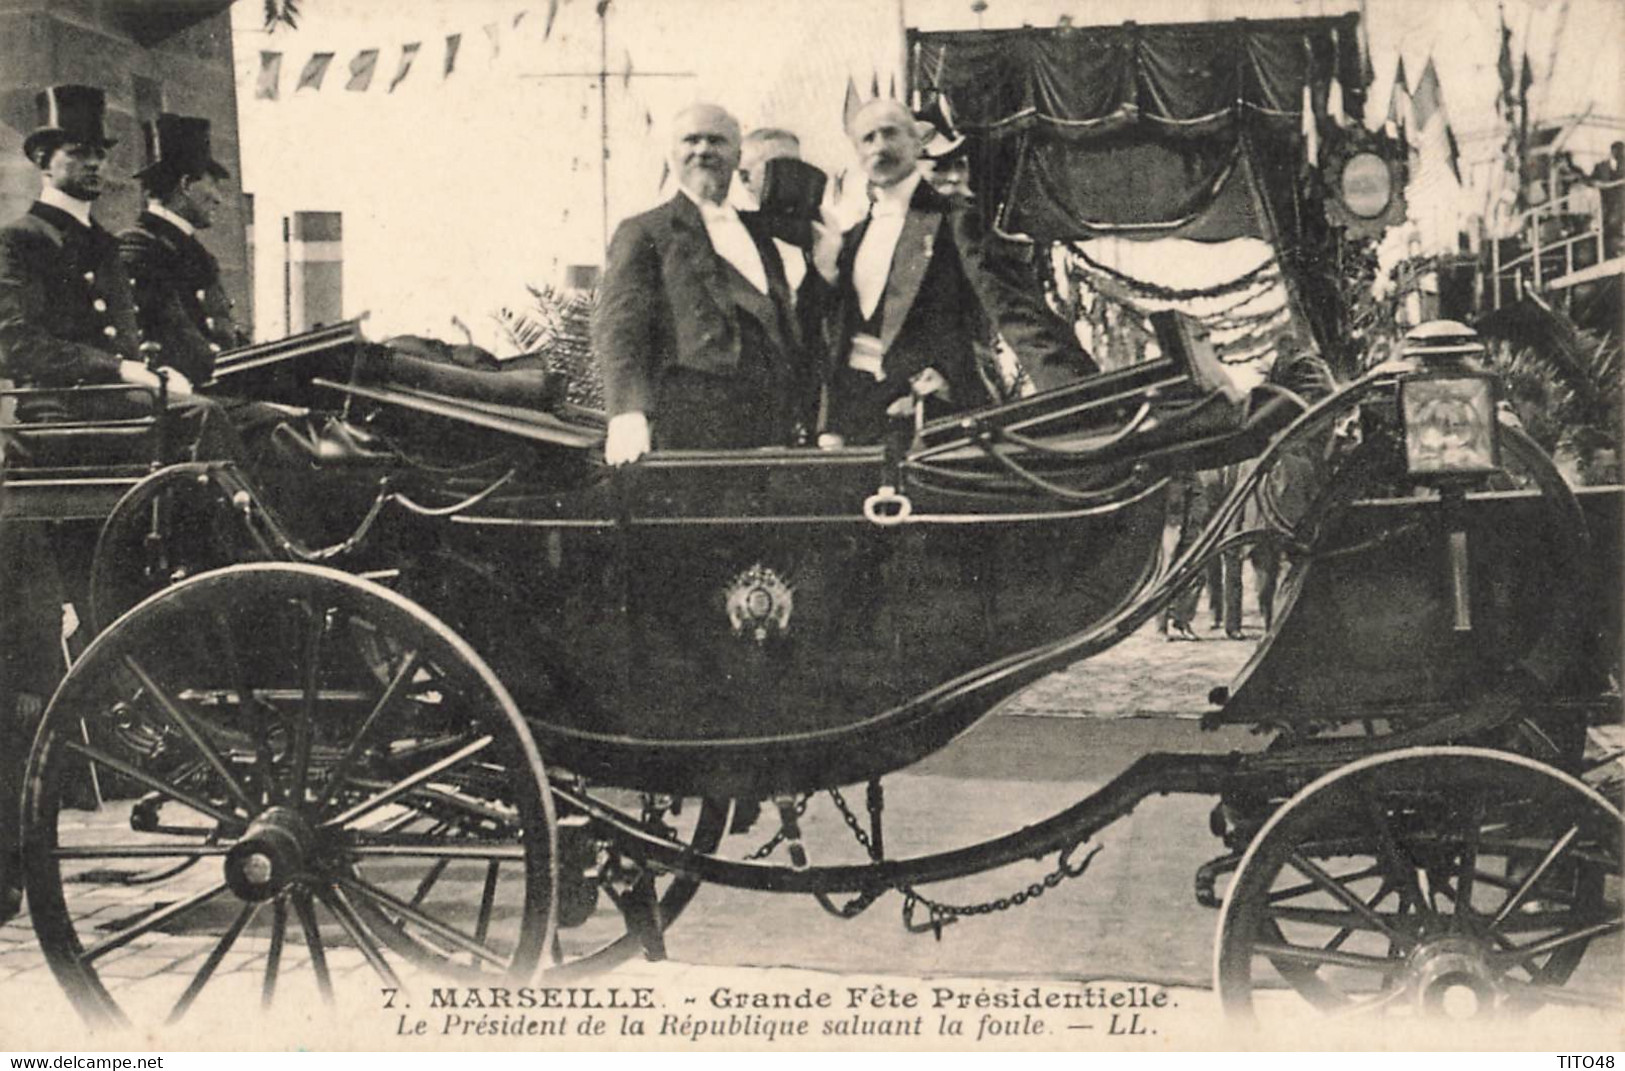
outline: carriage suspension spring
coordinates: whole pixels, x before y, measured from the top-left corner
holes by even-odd
[[[1019,906],[1037,898],[1066,880],[1082,876],[1101,849],[1097,844],[1078,864],[1071,863],[1072,854],[1084,843],[1080,841],[1060,851],[1056,868],[1042,878],[1010,894],[976,904],[958,905],[933,900],[906,883],[894,883],[891,887],[904,895],[902,915],[905,928],[910,933],[931,933],[940,941],[943,927],[962,917],[993,914]],[[873,837],[864,828],[836,787],[828,791],[854,838],[875,863],[882,862],[884,857],[880,846],[881,816],[884,804],[883,793],[879,781],[869,782],[867,804]],[[845,905],[836,905],[825,894],[814,894],[820,905],[837,917],[848,919],[860,914],[886,891],[885,886],[862,891]],[[914,922],[915,907],[924,907],[928,916],[923,924]]]

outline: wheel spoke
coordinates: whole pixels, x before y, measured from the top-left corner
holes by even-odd
[[[493,842],[470,844],[450,844],[427,841],[401,842],[386,841],[351,845],[345,849],[348,855],[355,857],[379,856],[424,857],[447,859],[524,860],[525,846],[517,842]]]
[[[422,903],[435,883],[448,867],[451,861],[449,858],[442,858],[434,863],[426,875],[420,882],[409,903],[415,907]]]
[[[261,905],[257,903],[247,903],[211,952],[173,1008],[165,1023],[172,1025],[183,1017],[200,994],[243,930],[254,918]]]
[[[113,935],[80,954],[79,959],[80,964],[87,964],[108,953],[116,950],[154,929],[195,909],[226,890],[227,886],[222,883],[180,901],[169,905],[154,912],[128,928]]]
[[[400,981],[385,959],[342,890],[336,887],[331,887],[325,890],[318,891],[318,895],[334,915],[368,963],[386,985],[393,988],[401,988]]]
[[[1569,828],[1550,848],[1540,862],[1506,900],[1489,924],[1489,930],[1495,930],[1520,906],[1547,871],[1573,842],[1580,832],[1580,827],[1576,825]]]
[[[1486,885],[1508,891],[1515,889],[1518,883],[1507,878],[1481,870],[1475,870],[1474,878],[1475,884]],[[1543,890],[1541,900],[1572,908],[1576,902],[1574,897],[1560,890]]]
[[[359,758],[365,743],[380,719],[397,699],[419,665],[420,657],[417,651],[410,651],[404,657],[400,667],[355,734],[346,750],[324,783],[317,797],[314,812],[319,813],[324,810],[338,788],[349,775],[352,767]]]
[[[488,747],[493,741],[493,737],[485,735],[441,760],[421,769],[366,800],[323,822],[322,827],[326,828],[347,826],[369,813],[388,804]]]
[[[482,894],[480,910],[478,915],[474,940],[482,943],[486,937],[494,905],[498,881],[498,874],[501,863],[498,859],[488,863]]]
[[[325,1003],[331,1005],[335,1002],[330,974],[311,896],[305,893],[295,897],[295,908],[299,917],[319,991]]]
[[[84,756],[91,761],[98,763],[196,811],[215,819],[224,826],[233,830],[242,830],[246,821],[241,815],[223,809],[164,781],[129,763],[119,759],[91,745],[67,737],[63,742],[67,748]]]
[[[299,804],[303,803],[308,780],[312,741],[311,737],[317,716],[319,697],[321,644],[331,620],[331,611],[311,606],[304,648],[304,671],[303,692],[300,717],[294,728],[292,745],[289,798]]]
[[[1625,925],[1625,920],[1611,919],[1567,933],[1561,934],[1522,946],[1509,945],[1502,951],[1492,954],[1497,959],[1511,959],[1527,961],[1532,957],[1544,954],[1577,942],[1588,941],[1620,931]]]
[[[174,699],[154,680],[137,659],[127,655],[124,659],[125,666],[137,677],[146,693],[156,701],[162,711],[176,726],[220,778],[228,793],[251,815],[257,812],[259,805],[252,799],[218,752]]]
[[[287,918],[287,908],[285,900],[279,898],[273,902],[273,915],[270,941],[262,986],[262,1007],[268,1008],[272,1005],[277,984],[281,958],[285,937]]]
[[[434,804],[438,808],[455,808],[476,819],[487,821],[505,827],[513,827],[518,819],[517,811],[492,806],[488,802],[436,787],[422,786],[413,789],[408,795],[408,802],[413,803],[425,802]],[[351,785],[379,792],[390,787],[388,783],[369,779],[352,779]],[[420,819],[424,815],[415,813],[406,817],[406,823]],[[375,836],[387,830],[369,830],[367,834]],[[450,826],[448,822],[443,824],[442,829]]]
[[[1486,811],[1486,796],[1480,792],[1475,794],[1468,809],[1468,818],[1455,889],[1452,895],[1456,914],[1470,916],[1474,914],[1471,902],[1477,865],[1479,845]]]
[[[1355,896],[1317,865],[1297,852],[1292,852],[1287,861],[1301,873],[1345,905],[1394,942],[1404,947],[1408,947],[1415,942],[1410,936],[1392,927],[1360,898]]]
[[[1432,905],[1422,887],[1418,869],[1414,861],[1396,840],[1389,825],[1387,814],[1379,800],[1368,792],[1363,791],[1361,795],[1378,840],[1379,856],[1386,863],[1401,889],[1401,909],[1408,893],[1420,912],[1432,913]]]
[[[237,690],[239,710],[253,724],[255,758],[265,805],[270,806],[281,801],[281,792],[273,774],[274,766],[268,733],[268,720],[254,691],[235,641],[232,622],[222,610],[216,609],[211,613],[219,638],[224,648],[224,657],[231,667],[231,676]]]
[[[398,913],[401,917],[456,946],[461,950],[499,966],[506,966],[507,959],[485,944],[483,934],[471,936],[422,912],[412,905],[359,878],[341,875],[337,880],[345,888],[370,898]]]
[[[72,860],[156,858],[222,856],[229,852],[229,846],[217,844],[201,845],[169,844],[147,845],[76,845],[53,848],[49,854],[52,858]]]
[[[1267,901],[1272,904],[1298,897],[1314,891],[1318,887],[1313,881],[1299,884],[1268,893]],[[1382,868],[1378,866],[1372,866],[1350,874],[1338,876],[1338,880],[1348,884],[1382,874]]]
[[[1401,960],[1371,956],[1334,950],[1312,948],[1273,942],[1256,942],[1253,946],[1253,953],[1274,960],[1283,960],[1306,964],[1339,966],[1362,970],[1377,971],[1388,974],[1404,966]]]
[[[1329,951],[1335,951],[1356,932],[1374,930],[1363,917],[1352,912],[1346,912],[1330,909],[1308,908],[1271,905],[1267,910],[1269,917],[1278,922],[1300,923],[1339,928],[1324,948]],[[1396,888],[1386,878],[1383,884],[1365,904],[1374,910]]]

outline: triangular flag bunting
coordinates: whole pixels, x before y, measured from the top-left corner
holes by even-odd
[[[880,97],[880,86],[878,78],[878,72],[872,72],[871,89],[871,100]]]
[[[359,52],[349,64],[350,76],[346,85],[346,90],[365,92],[369,87],[375,71],[379,53],[378,49],[370,49]]]
[[[1412,97],[1415,120],[1417,128],[1425,128],[1431,119],[1439,110],[1442,104],[1442,91],[1434,62],[1430,57]]]
[[[512,21],[512,27],[517,28],[526,16],[528,14],[528,10],[521,10],[514,15]]]
[[[889,78],[888,97],[891,99],[897,99],[897,91],[896,76],[894,72]]]
[[[461,33],[447,35],[445,42],[445,53],[443,77],[448,77],[453,72],[461,40]]]
[[[1387,122],[1394,124],[1398,128],[1409,126],[1411,106],[1410,94],[1403,57],[1397,63],[1395,78],[1391,92],[1387,118]]]
[[[624,66],[621,79],[623,88],[629,87],[633,74],[633,65],[632,58],[629,51],[625,51]]]
[[[282,52],[262,51],[260,69],[256,85],[255,95],[257,99],[277,100],[279,95],[279,83]]]
[[[483,28],[489,39],[491,45],[493,58],[500,57],[500,26],[496,23],[487,23]]]
[[[559,7],[559,0],[549,0],[547,14],[544,31],[544,40],[550,40]]]
[[[396,74],[389,85],[388,91],[393,92],[398,85],[408,76],[420,46],[419,41],[402,45],[402,53],[399,66]]]
[[[329,66],[334,57],[334,53],[330,52],[314,53],[307,62],[300,76],[296,87],[296,91],[308,88],[319,91]]]

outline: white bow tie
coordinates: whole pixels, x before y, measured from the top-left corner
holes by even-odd
[[[738,214],[731,206],[703,203],[699,205],[703,220],[710,222],[732,222],[738,219]]]

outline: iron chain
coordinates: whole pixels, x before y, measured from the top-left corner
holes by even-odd
[[[743,858],[747,862],[756,861],[766,858],[784,841],[786,836],[782,821],[780,827],[771,838],[758,848]],[[794,813],[798,819],[804,815],[811,798],[811,793],[802,796],[796,805]]]
[[[962,917],[986,915],[1004,911],[1035,899],[1069,879],[1081,876],[1101,849],[1097,845],[1076,865],[1071,860],[1073,853],[1082,846],[1081,842],[1061,851],[1055,869],[1023,889],[981,903],[958,905],[932,900],[907,883],[895,883],[862,890],[846,904],[837,904],[826,894],[814,893],[815,900],[830,914],[843,919],[856,918],[890,888],[904,895],[903,918],[905,928],[912,933],[932,932],[940,939],[942,927]],[[874,863],[884,862],[871,837],[838,788],[830,788],[828,792],[849,831]],[[767,858],[786,838],[782,826],[767,842],[744,858],[747,862]],[[798,819],[805,814],[812,795],[807,793],[798,800],[794,812]],[[922,925],[914,922],[915,907],[924,907],[929,915]],[[873,818],[878,823],[880,811],[878,803],[871,802]],[[871,801],[878,800],[878,793],[872,792]]]
[[[1068,879],[1081,876],[1101,849],[1097,845],[1075,866],[1070,857],[1081,845],[1081,841],[1060,852],[1056,868],[1041,880],[1011,894],[977,904],[955,905],[933,900],[906,883],[897,883],[891,886],[904,895],[903,919],[906,930],[915,933],[932,932],[940,939],[942,927],[960,917],[992,914],[1025,904]],[[829,793],[856,840],[876,863],[883,861],[874,849],[871,840],[837,788],[830,788]],[[858,898],[833,913],[845,918],[853,917],[876,899],[885,889],[863,891]],[[928,912],[928,921],[920,926],[913,921],[915,905],[924,906]]]

